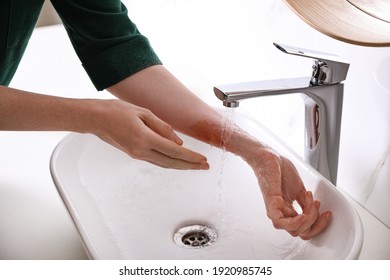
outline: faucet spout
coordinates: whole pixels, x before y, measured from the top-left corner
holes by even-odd
[[[238,106],[238,102],[242,100],[249,99],[256,97],[295,93],[301,93],[310,86],[310,81],[311,77],[302,77],[300,78],[282,79],[259,81],[247,82],[243,83],[222,85],[214,88],[214,93],[219,99],[225,103],[229,103],[233,102]]]
[[[313,67],[312,77],[307,77],[259,81],[225,85],[214,87],[214,93],[223,102],[224,106],[234,108],[239,106],[240,101],[257,97],[266,96],[300,93],[304,94],[305,108],[305,140],[304,159],[312,166],[335,185],[337,182],[337,176],[342,110],[343,96],[344,88],[343,81],[346,77],[349,65],[341,60],[330,60],[327,55],[327,60],[314,57],[318,53],[311,51],[298,49],[275,44],[274,45],[280,50],[289,54],[297,55],[307,57],[316,58]]]

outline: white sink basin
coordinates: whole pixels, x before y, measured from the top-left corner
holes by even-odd
[[[185,145],[207,156],[211,167],[209,171],[183,171],[162,169],[141,161],[135,160],[92,135],[70,134],[61,141],[53,153],[51,163],[51,170],[54,182],[80,234],[88,252],[93,259],[355,259],[359,256],[363,239],[362,225],[359,217],[342,193],[313,169],[301,160],[261,125],[245,117],[236,115],[236,122],[247,131],[263,140],[288,157],[294,162],[306,185],[321,202],[321,208],[333,210],[333,220],[326,232],[308,242],[292,237],[284,231],[275,229],[265,214],[265,208],[256,178],[247,164],[238,157],[228,153],[224,161],[222,151],[183,135]],[[176,244],[174,236],[179,229],[190,225],[205,225],[216,231],[217,236],[215,242],[203,247],[187,248]],[[222,162],[225,162],[221,176]]]

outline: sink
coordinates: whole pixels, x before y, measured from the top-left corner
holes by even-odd
[[[50,165],[52,176],[59,193],[82,239],[86,249],[92,259],[311,259],[355,259],[359,256],[363,240],[363,230],[361,220],[346,196],[315,170],[307,164],[261,124],[237,112],[234,121],[247,131],[289,158],[296,166],[307,188],[313,192],[315,198],[321,200],[321,209],[329,209],[333,211],[333,219],[327,230],[320,235],[308,241],[293,237],[284,231],[275,229],[266,215],[264,203],[256,178],[247,164],[240,158],[183,135],[184,145],[207,156],[211,167],[209,171],[181,171],[160,168],[142,161],[135,160],[90,134],[70,133],[60,142],[53,152]]]

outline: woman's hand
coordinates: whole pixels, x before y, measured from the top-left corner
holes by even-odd
[[[322,213],[319,212],[320,202],[313,199],[312,193],[306,190],[298,173],[294,166],[288,159],[279,156],[269,149],[265,148],[261,148],[256,156],[252,157],[248,162],[253,169],[258,179],[265,203],[268,217],[271,219],[275,228],[283,229],[290,233],[294,237],[298,236],[305,240],[309,239],[323,232],[327,227],[331,219],[331,211],[326,211]],[[302,209],[302,213],[298,213],[293,206],[294,200],[298,203]]]
[[[81,99],[65,98],[39,94],[0,86],[0,130],[21,131],[72,131],[82,133],[92,133],[137,159],[141,159],[162,167],[180,169],[209,169],[207,159],[203,156],[181,146],[183,142],[175,133],[170,125],[161,120],[148,110],[120,100]]]
[[[96,131],[92,132],[108,143],[118,148],[134,158],[146,161],[164,168],[183,169],[208,169],[209,166],[205,157],[182,146],[183,142],[173,130],[171,126],[161,120],[148,110],[120,100],[104,100],[102,105],[98,112],[95,123]]]

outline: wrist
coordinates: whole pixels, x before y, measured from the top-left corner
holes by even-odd
[[[81,113],[80,120],[82,120],[78,122],[77,132],[84,133],[90,133],[99,136],[105,136],[109,128],[113,126],[113,124],[110,124],[109,121],[111,119],[112,111],[115,110],[115,106],[116,100],[85,99],[81,102],[79,112]]]
[[[230,133],[226,133],[225,138],[222,142],[224,143],[224,148],[228,151],[233,153],[240,157],[244,160],[249,163],[255,161],[265,153],[269,153],[271,150],[270,148],[260,141],[239,128],[235,127],[231,131]]]

